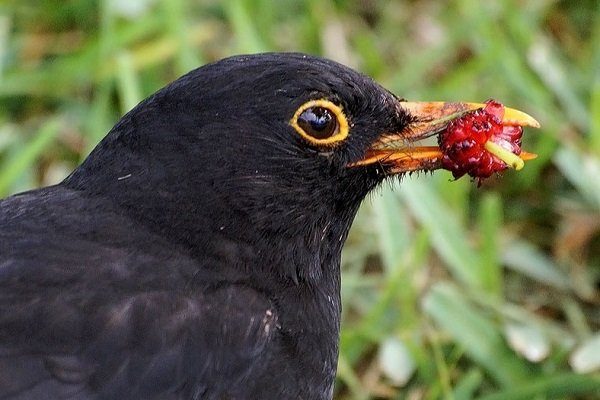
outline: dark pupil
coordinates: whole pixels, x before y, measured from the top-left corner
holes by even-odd
[[[328,109],[321,107],[315,107],[305,110],[298,118],[298,125],[309,135],[317,139],[325,139],[330,137],[335,133],[337,124],[332,114]]]

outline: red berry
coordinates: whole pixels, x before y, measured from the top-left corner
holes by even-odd
[[[522,126],[504,126],[502,120],[504,113],[504,106],[500,103],[490,100],[484,108],[469,112],[450,122],[445,130],[438,136],[439,146],[443,154],[442,161],[442,167],[452,172],[454,178],[459,178],[466,174],[478,179],[480,183],[494,173],[505,170],[507,166],[504,162],[486,150],[484,146],[487,141],[491,141],[518,156],[521,152]]]

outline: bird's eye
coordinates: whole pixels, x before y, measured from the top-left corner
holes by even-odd
[[[296,112],[290,123],[300,135],[314,145],[330,147],[336,144],[346,138],[348,134],[348,122],[341,108],[335,104],[327,100],[312,100],[302,105]]]
[[[298,118],[297,123],[307,134],[316,139],[325,139],[334,135],[338,130],[339,126],[335,117],[329,109],[322,107],[311,107],[302,112]]]

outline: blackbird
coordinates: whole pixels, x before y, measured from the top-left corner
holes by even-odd
[[[336,370],[340,321],[340,253],[362,198],[386,178],[409,171],[438,169],[440,151],[412,145],[416,140],[437,134],[453,116],[483,105],[474,103],[407,103],[354,70],[329,60],[301,54],[271,53],[232,57],[198,68],[158,91],[125,115],[83,162],[60,184],[15,195],[0,201],[0,399],[332,399]],[[504,118],[521,125],[531,124],[530,116],[508,108]]]

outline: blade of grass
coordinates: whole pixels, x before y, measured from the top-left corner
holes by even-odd
[[[536,42],[530,53],[529,58],[530,65],[537,73],[539,77],[554,94],[563,107],[570,121],[574,122],[583,131],[589,130],[589,123],[585,106],[580,97],[573,88],[571,81],[582,81],[577,75],[576,65],[570,64],[568,69],[556,52],[558,52],[551,40],[544,36],[538,35]]]
[[[510,389],[493,394],[480,397],[477,400],[527,400],[542,396],[549,399],[585,395],[597,395],[600,391],[600,377],[572,374],[567,373],[540,377],[526,384],[518,385],[518,387]]]
[[[452,400],[452,391],[451,387],[449,367],[442,350],[442,346],[440,342],[436,336],[432,336],[429,341],[431,345],[434,361],[436,368],[437,374],[436,385],[439,385],[440,395],[445,399]]]
[[[584,75],[579,66],[566,57],[549,37],[544,34],[544,29],[540,26],[545,20],[545,16],[550,10],[550,3],[532,3],[520,8],[518,2],[511,1],[512,5],[504,8],[506,14],[504,18],[514,43],[519,47],[516,53],[527,54],[528,64],[531,68],[545,84],[545,94],[549,101],[553,94],[563,105],[560,110],[560,114],[568,113],[568,119],[577,121],[585,127],[586,112],[580,89],[586,87]]]
[[[467,355],[481,365],[496,382],[504,387],[510,386],[516,383],[525,381],[531,374],[529,367],[506,347],[499,329],[476,308],[465,299],[457,288],[447,283],[439,283],[434,286],[425,297],[423,307],[426,313],[430,316],[444,329],[449,332],[454,341],[463,347]]]
[[[551,285],[559,289],[567,289],[569,286],[569,279],[552,260],[542,253],[531,244],[522,240],[515,240],[503,246],[502,261],[509,267],[540,282]]]
[[[123,115],[137,105],[143,99],[141,92],[139,80],[133,66],[131,55],[127,51],[123,51],[117,56],[118,68],[119,72],[117,76],[117,81],[121,104],[121,108]]]
[[[591,62],[586,63],[589,67],[589,75],[592,83],[589,104],[590,126],[589,141],[591,150],[600,158],[600,74],[597,73],[600,69],[600,46],[597,45],[600,43],[600,3],[598,3],[596,8],[593,33],[590,41],[591,49]]]
[[[369,395],[363,388],[360,380],[353,370],[351,365],[348,361],[344,356],[344,353],[341,353],[338,360],[337,373],[337,378],[346,384],[352,394],[352,398],[358,400],[365,400],[369,399]]]
[[[570,182],[594,209],[600,210],[600,179],[597,178],[600,176],[600,160],[577,149],[572,147],[564,146],[558,150],[555,156],[554,161],[556,165]]]
[[[113,85],[109,82],[104,82],[98,86],[92,103],[88,110],[88,112],[83,124],[85,128],[86,136],[87,141],[82,156],[86,156],[98,143],[107,133],[111,128],[115,118],[110,113],[111,96]]]
[[[9,41],[10,35],[11,21],[9,17],[5,15],[0,14],[0,82],[2,81],[2,77],[7,63],[6,62],[8,55]]]
[[[246,1],[242,0],[232,0],[226,3],[225,10],[228,19],[234,32],[234,36],[238,42],[238,51],[242,53],[258,53],[267,51],[268,47],[260,36],[253,23],[253,19],[249,11],[249,7]]]
[[[502,295],[502,271],[499,262],[499,241],[500,229],[502,222],[502,208],[500,196],[491,193],[484,196],[480,202],[479,222],[481,243],[479,248],[480,258],[480,264],[479,271],[483,289],[489,294],[498,298]]]
[[[396,197],[392,195],[392,191],[388,186],[384,186],[381,191],[373,195],[373,200],[372,204],[375,215],[375,223],[377,231],[377,240],[385,268],[389,271],[397,267],[404,261],[406,261],[406,256],[412,244],[410,232],[411,232],[407,214]]]
[[[34,138],[19,151],[7,160],[0,168],[0,195],[7,194],[10,187],[21,175],[26,169],[30,168],[39,155],[47,148],[58,132],[60,127],[60,120],[56,118],[48,121],[40,128]]]
[[[596,155],[600,157],[600,76],[598,76],[592,84],[591,92],[590,97],[590,125],[589,138],[590,148]]]
[[[454,385],[453,396],[454,400],[469,400],[473,398],[476,391],[483,381],[483,375],[480,369],[472,369],[462,375],[458,382]]]
[[[161,9],[165,10],[166,22],[166,26],[168,30],[170,38],[177,44],[176,57],[175,55],[177,73],[181,75],[202,64],[202,61],[199,56],[197,51],[195,51],[191,42],[190,37],[187,33],[189,29],[189,24],[187,20],[187,10],[189,3],[181,0],[163,0]]]
[[[477,255],[469,245],[469,239],[467,233],[458,222],[450,209],[442,203],[432,187],[431,182],[422,180],[406,179],[402,183],[399,194],[419,221],[427,230],[431,238],[433,246],[437,252],[447,264],[452,274],[460,281],[473,288],[481,288],[481,283],[477,269],[480,263]]]

